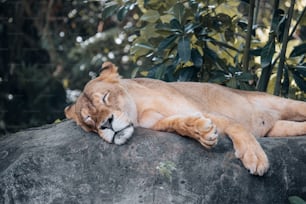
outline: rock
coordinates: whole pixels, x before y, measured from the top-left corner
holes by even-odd
[[[231,141],[223,136],[216,147],[208,151],[195,141],[169,133],[157,132],[141,128],[137,128],[132,139],[125,145],[119,146],[106,143],[95,134],[83,132],[73,121],[65,121],[61,123],[28,130],[7,136],[0,137],[0,203],[44,203],[98,203],[121,203],[125,204],[142,203],[148,204],[189,203],[288,203],[288,197],[294,195],[306,199],[306,137],[281,138],[263,138],[259,139],[270,160],[270,169],[264,177],[251,176],[236,157],[235,159]]]

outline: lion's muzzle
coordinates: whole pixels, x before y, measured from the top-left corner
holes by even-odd
[[[127,142],[127,141],[132,135],[134,131],[134,129],[133,124],[122,115],[119,115],[119,117],[114,116],[116,115],[111,115],[108,119],[103,122],[100,126],[98,133],[103,139],[109,143],[113,143],[119,145],[121,145]]]

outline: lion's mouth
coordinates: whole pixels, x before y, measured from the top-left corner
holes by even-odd
[[[115,143],[113,144],[121,145],[127,142],[127,141],[132,135],[134,131],[134,129],[133,124],[129,124],[118,130],[115,131],[112,127],[100,129],[100,130],[102,133],[103,134],[99,134],[103,139],[110,143]]]
[[[134,130],[134,128],[132,124],[127,125],[125,128],[124,128],[116,132],[115,132],[114,136],[112,140],[112,143],[114,143],[118,145],[124,144],[132,135]]]

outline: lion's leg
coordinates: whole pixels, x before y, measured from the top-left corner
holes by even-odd
[[[268,170],[269,166],[268,158],[260,145],[254,136],[248,131],[240,124],[226,117],[221,116],[217,115],[204,115],[207,117],[211,118],[213,122],[217,125],[219,131],[225,134],[230,137],[233,143],[234,148],[236,157],[240,159],[246,168],[249,169],[250,173],[257,175],[262,175]]]
[[[282,137],[293,136],[297,136],[306,135],[306,122],[297,122],[293,121],[279,120],[279,122],[278,120],[267,134],[267,136],[272,137]]]
[[[283,113],[282,119],[285,120],[302,121],[306,121],[306,103],[304,102],[287,99],[283,99],[286,101],[286,105],[282,107],[282,115]]]
[[[266,107],[267,107],[280,113],[280,118],[281,120],[300,121],[306,121],[306,104],[305,102],[288,99],[283,98],[274,96],[268,96],[270,97],[262,98],[260,101],[260,105]],[[255,101],[258,98],[254,98]]]
[[[218,133],[217,135],[216,127],[212,122],[210,119],[206,118],[199,114],[200,115],[184,116],[176,115],[164,118],[157,121],[151,128],[155,130],[171,132],[176,132],[181,135],[184,136],[188,136],[198,141],[204,146],[207,148],[210,148],[217,143]]]
[[[262,175],[268,170],[269,166],[268,158],[258,142],[254,136],[250,133],[241,125],[229,119],[229,118],[217,115],[211,114],[204,115],[185,116],[176,115],[168,117],[163,117],[157,113],[147,112],[145,115],[155,116],[155,119],[157,119],[153,125],[152,120],[148,123],[144,120],[143,124],[152,124],[146,126],[148,128],[161,131],[176,132],[184,136],[188,136],[197,140],[204,146],[209,148],[216,144],[217,140],[217,136],[216,126],[219,132],[224,133],[230,137],[232,141],[235,150],[235,154],[242,162],[247,169],[249,169],[252,174],[258,175]]]

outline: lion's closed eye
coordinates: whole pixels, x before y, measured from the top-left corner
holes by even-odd
[[[102,100],[104,104],[109,105],[110,104],[109,101],[110,92],[107,92],[107,93],[103,95]]]

